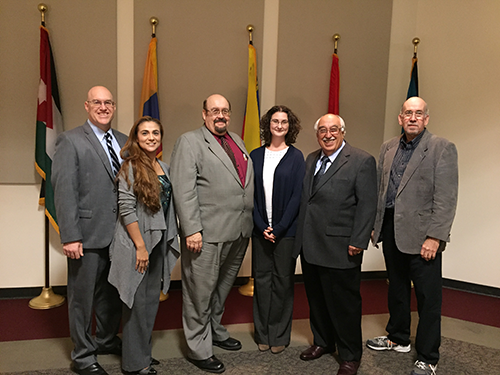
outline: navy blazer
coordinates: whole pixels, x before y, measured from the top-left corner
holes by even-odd
[[[300,201],[302,190],[303,180],[305,173],[305,164],[302,152],[293,146],[289,146],[288,150],[277,166],[274,175],[272,205],[272,223],[273,233],[277,238],[290,237],[294,237],[296,232],[297,218],[300,205]],[[264,230],[269,226],[269,221],[267,216],[264,190],[263,183],[263,172],[265,149],[265,145],[255,150],[250,154],[254,165],[255,181],[254,208],[253,216],[254,222],[254,235],[263,235]]]

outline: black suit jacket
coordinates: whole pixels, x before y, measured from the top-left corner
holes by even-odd
[[[377,202],[377,190],[376,165],[374,157],[362,150],[352,147],[346,142],[344,147],[315,188],[313,189],[313,180],[316,162],[321,154],[321,149],[308,155],[306,162],[306,173],[303,187],[294,252],[294,256],[302,255],[308,263],[331,268],[342,269],[352,268],[360,265],[362,261],[362,253],[356,256],[348,256],[348,245],[366,249],[368,245],[375,218]]]

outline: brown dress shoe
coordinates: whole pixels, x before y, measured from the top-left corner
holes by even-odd
[[[337,373],[337,375],[356,375],[358,369],[360,365],[360,362],[356,361],[346,361],[341,364],[339,369]]]
[[[316,345],[312,345],[307,349],[303,351],[300,355],[300,359],[305,361],[312,360],[319,358],[324,354],[329,352],[327,349]]]

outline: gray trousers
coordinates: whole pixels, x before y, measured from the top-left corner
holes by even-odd
[[[149,256],[149,265],[140,284],[135,294],[132,309],[123,304],[123,339],[122,370],[129,372],[133,372],[141,370],[149,366],[151,361],[152,347],[152,333],[159,305],[159,300],[161,288],[161,280],[163,268],[163,259],[161,249],[157,246]]]
[[[212,340],[223,341],[230,337],[226,329],[221,323],[225,301],[234,283],[244,257],[249,240],[240,236],[236,241],[221,243],[209,243],[203,242],[201,253],[194,253],[186,249],[184,239],[182,243],[181,268],[182,269],[183,317],[184,332],[188,347],[188,357],[197,360],[207,359],[213,355]]]
[[[120,344],[120,339],[116,336],[119,330],[121,314],[121,302],[117,291],[107,280],[110,266],[109,253],[109,248],[93,250],[84,249],[84,256],[79,259],[68,259],[68,279],[67,288],[70,335],[74,345],[71,355],[75,368],[80,369],[86,368],[97,361],[96,350],[109,350]],[[93,310],[95,312],[96,324],[96,335],[94,340],[91,329]]]
[[[254,276],[253,312],[255,331],[255,341],[259,344],[264,344],[272,346],[287,346],[290,342],[293,311],[294,287],[294,275],[296,259],[292,257],[294,238],[283,238],[274,243],[266,240],[261,236],[252,236],[252,253]]]

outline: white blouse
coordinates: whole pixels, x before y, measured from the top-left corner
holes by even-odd
[[[281,160],[285,155],[289,148],[288,145],[285,149],[278,151],[271,151],[266,148],[265,151],[263,169],[263,184],[265,197],[266,207],[266,211],[270,227],[272,227],[272,196],[275,170]]]

